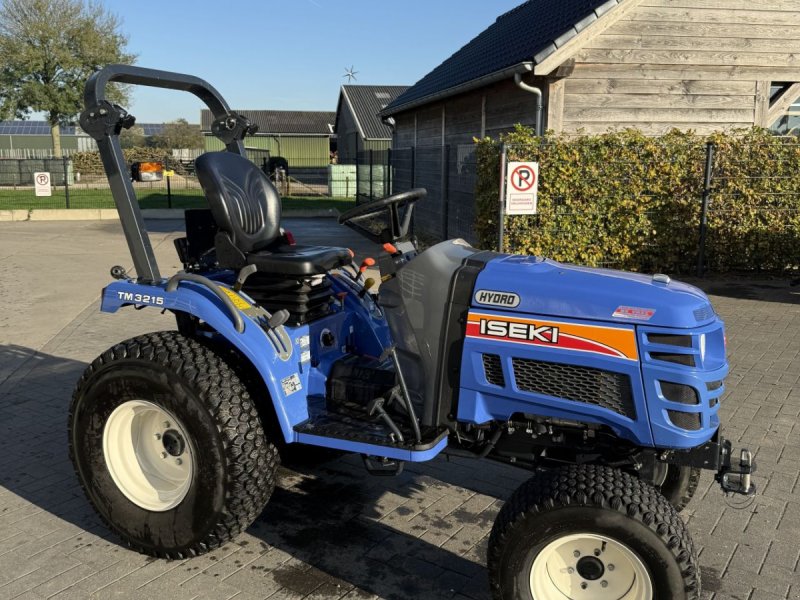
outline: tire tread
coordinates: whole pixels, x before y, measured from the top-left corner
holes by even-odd
[[[262,511],[275,487],[279,459],[276,447],[267,440],[255,402],[234,366],[201,339],[187,337],[175,331],[167,331],[146,334],[121,342],[104,352],[89,365],[76,385],[69,411],[69,454],[73,464],[77,465],[72,432],[72,424],[81,392],[99,372],[119,361],[135,360],[156,363],[174,372],[186,382],[203,402],[222,437],[225,455],[228,462],[225,500],[215,525],[200,539],[184,550],[174,551],[143,546],[132,539],[97,511],[101,518],[130,548],[142,553],[163,558],[180,559],[201,554],[219,547],[248,527]],[[81,486],[91,502],[91,496],[81,479]]]

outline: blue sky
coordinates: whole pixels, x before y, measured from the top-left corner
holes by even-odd
[[[344,69],[354,65],[359,84],[413,84],[494,21],[498,16],[524,0],[407,0],[391,2],[380,0],[326,0],[198,1],[104,0],[104,5],[123,20],[122,27],[129,37],[128,50],[138,55],[137,65],[189,73],[206,79],[217,88],[234,108],[264,109],[335,110]],[[139,122],[161,122],[183,117],[198,123],[201,104],[188,94],[136,87],[129,109]]]

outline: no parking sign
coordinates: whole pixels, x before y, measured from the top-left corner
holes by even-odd
[[[507,166],[507,179],[505,189],[506,193],[505,204],[505,212],[509,215],[521,215],[536,214],[537,210],[539,172],[539,164],[535,162],[510,162]]]

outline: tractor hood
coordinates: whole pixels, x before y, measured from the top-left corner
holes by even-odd
[[[669,279],[664,276],[651,276],[605,269],[594,269],[564,264],[538,257],[507,255],[488,262],[478,276],[472,300],[472,307],[560,317],[565,317],[678,328],[691,328],[714,321],[715,314],[706,295],[696,287]]]

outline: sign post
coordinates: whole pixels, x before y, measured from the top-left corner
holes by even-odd
[[[505,201],[507,215],[529,215],[537,213],[539,164],[535,162],[510,162],[507,167],[507,179]]]
[[[505,207],[506,187],[506,174],[507,152],[507,148],[505,144],[503,144],[501,150],[500,179],[500,191],[498,223],[498,250],[501,254],[503,251],[504,237],[504,222],[505,216],[504,211]]]
[[[507,162],[507,146],[503,144],[501,150],[500,172],[501,171],[498,231],[498,251],[503,253],[505,215],[529,215],[537,213],[539,172],[539,164],[535,162]]]
[[[33,173],[34,179],[35,197],[45,196],[48,197],[52,196],[51,181],[50,172],[37,172]]]

